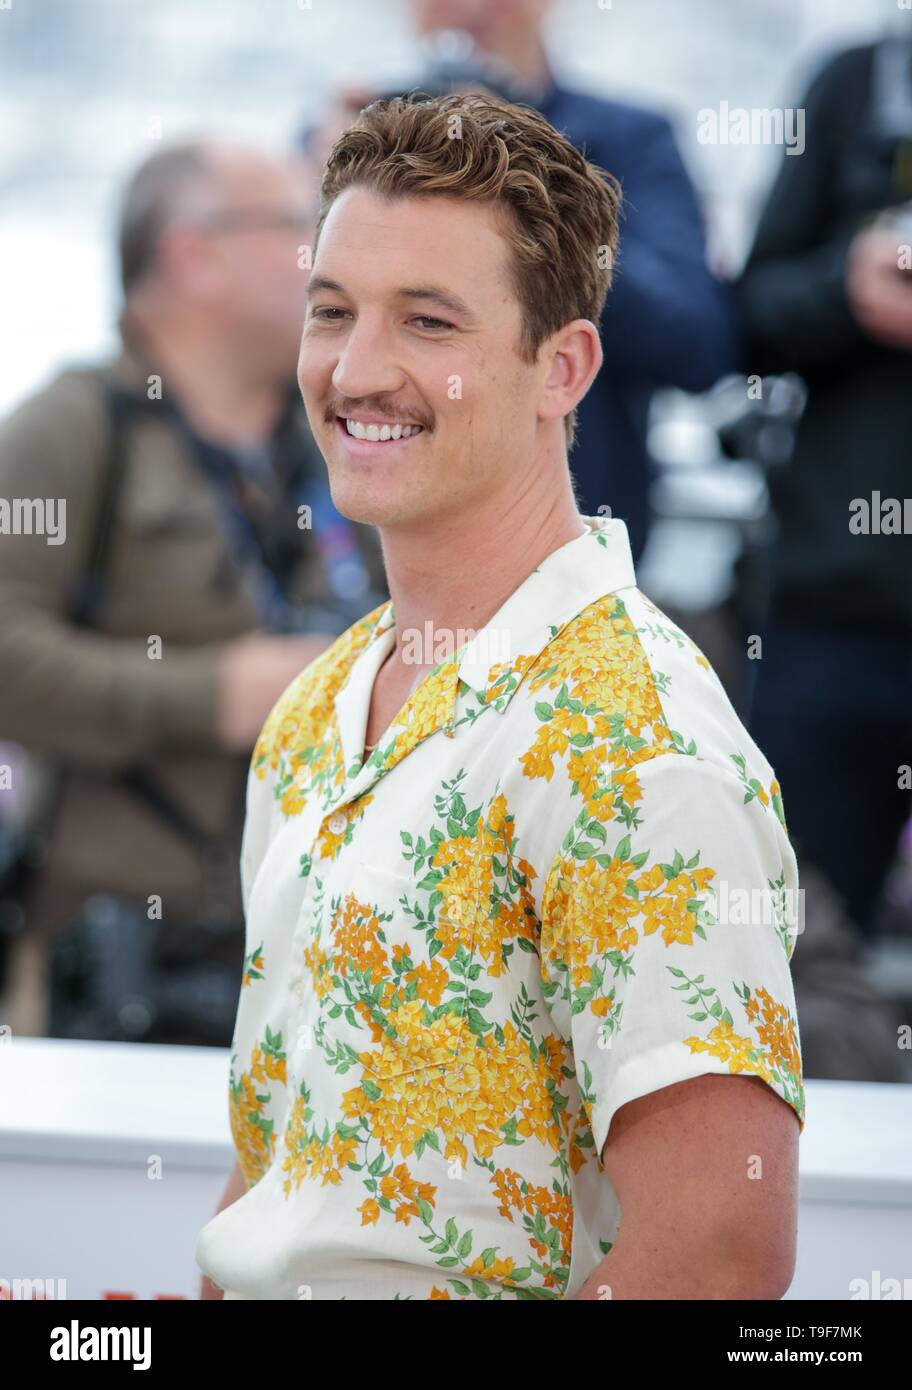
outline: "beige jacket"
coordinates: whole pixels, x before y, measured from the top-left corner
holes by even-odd
[[[18,1016],[19,1032],[41,1032],[45,941],[93,891],[161,897],[164,915],[178,920],[198,913],[205,893],[200,853],[116,781],[119,770],[136,763],[147,766],[196,821],[214,832],[229,825],[229,844],[238,849],[242,824],[241,790],[246,762],[221,748],[215,726],[217,668],[225,644],[260,625],[251,587],[231,550],[214,487],[203,474],[184,436],[165,414],[145,411],[129,430],[126,467],[103,607],[87,631],[67,622],[67,600],[84,569],[109,433],[101,378],[146,392],[148,368],[127,348],[106,367],[67,370],[0,424],[0,499],[66,499],[66,542],[52,545],[44,535],[2,533],[0,542],[0,740],[12,740],[68,769],[56,804],[47,865],[35,884],[9,991],[30,997]],[[317,601],[328,590],[325,568],[313,531],[302,530],[293,592],[302,601]],[[376,589],[387,594],[378,535],[373,528],[357,526],[358,544]],[[235,853],[228,888],[233,911],[241,912]],[[149,637],[161,638],[162,659],[149,659]],[[300,416],[318,467],[325,467],[306,428],[303,404]],[[22,793],[37,792],[37,772]]]

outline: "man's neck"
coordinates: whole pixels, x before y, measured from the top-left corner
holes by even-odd
[[[250,355],[240,360],[223,350],[218,341],[203,340],[182,328],[144,323],[141,328],[134,327],[127,345],[152,372],[162,377],[162,392],[169,394],[188,424],[204,438],[216,444],[241,447],[262,443],[271,438],[280,419],[292,382],[269,381],[252,376],[249,369]]]
[[[454,515],[412,531],[381,528],[388,587],[396,614],[396,644],[389,663],[404,676],[417,670],[410,658],[417,633],[424,671],[438,664],[433,651],[425,646],[428,622],[434,646],[442,636],[460,646],[483,628],[524,581],[552,552],[586,533],[567,478],[567,484],[543,504],[538,499],[526,498],[505,506],[500,498],[492,498],[485,508],[469,517]]]

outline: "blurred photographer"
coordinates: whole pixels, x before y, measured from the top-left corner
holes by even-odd
[[[192,142],[160,150],[135,171],[124,196],[119,237],[123,289],[122,350],[114,362],[68,369],[13,412],[0,428],[0,495],[7,499],[56,499],[62,535],[8,534],[0,545],[0,736],[29,750],[30,860],[44,867],[18,876],[7,866],[4,922],[16,928],[3,1017],[18,1033],[228,1043],[244,962],[237,863],[247,762],[260,727],[278,695],[340,632],[387,596],[377,533],[344,520],[331,504],[325,467],[312,439],[294,379],[307,281],[300,254],[310,235],[313,192],[293,165],[244,148]]]

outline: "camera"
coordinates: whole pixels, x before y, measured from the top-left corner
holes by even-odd
[[[53,945],[50,958],[50,1012],[48,1033],[50,1037],[107,1041],[148,1042],[229,1047],[232,1040],[243,965],[243,928],[238,924],[211,926],[191,924],[168,936],[164,922],[150,920],[138,902],[99,893],[86,901],[80,913]],[[213,949],[213,935],[220,938],[221,955],[231,934],[236,932],[237,962],[218,958],[219,948]]]

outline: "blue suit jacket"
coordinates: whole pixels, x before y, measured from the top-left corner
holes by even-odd
[[[538,105],[541,114],[591,160],[618,178],[625,196],[616,272],[600,324],[604,365],[579,408],[577,440],[569,460],[583,514],[596,514],[601,503],[627,523],[635,559],[645,544],[648,518],[648,491],[653,471],[646,449],[647,412],[653,388],[672,385],[689,391],[707,390],[725,373],[738,370],[738,348],[733,302],[729,290],[708,271],[699,208],[668,121],[656,113],[564,88],[554,82]]]

